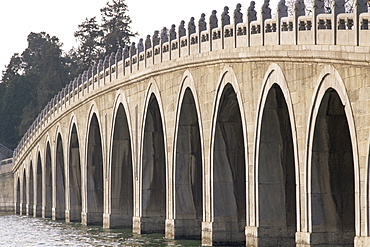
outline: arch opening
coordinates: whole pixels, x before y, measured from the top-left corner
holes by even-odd
[[[69,221],[74,222],[80,222],[81,220],[82,205],[81,180],[81,171],[80,156],[79,143],[76,126],[77,125],[73,124],[70,140],[69,155],[69,205]]]
[[[15,208],[15,212],[16,214],[20,214],[20,202],[21,204],[20,199],[21,199],[20,192],[20,179],[18,176],[16,186],[16,197]]]
[[[244,232],[246,221],[246,186],[245,184],[246,178],[244,137],[240,109],[236,94],[231,84],[227,84],[222,92],[217,118],[214,141],[213,160],[213,194],[214,216],[214,222],[218,225],[224,225],[224,233],[219,233],[220,241],[224,241],[228,243],[245,243],[245,236]],[[219,244],[217,238],[214,243]]]
[[[312,226],[313,236],[317,236],[317,240],[331,245],[346,244],[353,244],[355,233],[355,210],[354,177],[354,165],[351,138],[347,119],[342,102],[338,94],[335,90],[330,88],[326,92],[321,102],[315,124],[313,139],[311,167],[311,204]]]
[[[29,178],[28,185],[29,190],[28,192],[29,194],[28,199],[29,197],[28,208],[28,215],[34,215],[33,206],[34,208],[34,181],[33,166],[31,161],[30,165]]]
[[[63,148],[62,139],[60,134],[58,134],[57,142],[56,157],[56,206],[56,215],[56,219],[65,219],[65,211],[66,207],[65,200],[65,170],[64,159]]]
[[[132,227],[133,207],[133,179],[132,160],[131,141],[126,113],[121,103],[118,109],[114,127],[112,152],[111,185],[112,188],[111,193],[111,227],[123,227],[128,228]]]
[[[143,220],[142,229],[142,233],[150,233],[155,232],[164,233],[166,213],[166,178],[164,136],[162,120],[158,103],[156,97],[152,94],[149,101],[145,122],[144,133],[144,137],[142,159],[142,215],[145,220]]]
[[[290,245],[294,245],[297,220],[296,203],[296,187],[294,154],[291,124],[287,105],[281,88],[275,83],[270,89],[268,93],[263,111],[262,119],[260,128],[258,162],[258,197],[259,227],[265,229],[261,231],[261,241],[263,241],[263,237],[270,238],[275,238],[278,243],[284,243]]]
[[[22,215],[26,215],[27,213],[26,214],[27,202],[27,185],[26,170],[24,169],[23,173],[22,194],[22,198],[21,202],[22,208],[21,207],[22,212],[21,213]]]
[[[187,88],[182,103],[178,126],[176,147],[175,174],[175,218],[177,221],[181,220],[183,228],[178,237],[182,237],[200,239],[201,235],[201,228],[203,204],[202,201],[203,196],[202,189],[202,162],[201,141],[199,125],[195,102],[191,89]]]
[[[41,153],[38,153],[37,164],[36,181],[35,179],[36,189],[36,195],[35,200],[36,198],[35,207],[35,216],[37,217],[41,217],[42,215],[42,197],[43,199],[42,192],[43,194],[42,187],[42,164],[40,154]]]
[[[87,210],[86,214],[87,216],[87,224],[102,224],[103,220],[103,209],[104,205],[103,200],[103,166],[102,145],[101,138],[100,129],[98,121],[97,116],[94,114],[91,120],[89,131],[88,139],[87,160]]]
[[[52,189],[52,165],[50,144],[48,142],[47,144],[45,160],[45,185],[44,187],[45,191],[43,207],[43,217],[46,218],[51,218],[52,216],[52,194],[53,196]]]

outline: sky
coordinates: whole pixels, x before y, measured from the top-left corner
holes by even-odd
[[[78,45],[73,34],[78,29],[78,25],[82,23],[86,18],[90,18],[96,16],[99,23],[101,19],[100,9],[106,6],[107,2],[112,0],[65,0],[61,1],[51,0],[20,0],[14,1],[0,0],[0,71],[5,70],[5,66],[9,63],[11,56],[15,53],[22,53],[27,47],[27,37],[30,32],[40,32],[44,31],[52,36],[58,37],[63,44],[62,48],[65,52]],[[181,20],[185,20],[186,26],[191,17],[195,17],[196,23],[199,19],[201,14],[205,12],[207,23],[212,10],[217,10],[217,15],[219,19],[225,5],[229,7],[229,13],[231,17],[237,3],[241,3],[243,16],[245,17],[250,1],[232,0],[136,0],[125,0],[129,10],[128,14],[132,20],[131,28],[133,32],[139,32],[139,37],[132,40],[137,43],[138,38],[145,38],[147,34],[152,35],[155,30],[160,30],[165,26],[169,29],[173,23],[177,28]],[[270,7],[273,13],[276,12],[277,0],[271,0]],[[255,0],[257,13],[259,13],[263,0]]]

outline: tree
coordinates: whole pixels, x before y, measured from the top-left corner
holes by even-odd
[[[21,137],[26,131],[39,113],[47,103],[70,79],[70,73],[66,58],[63,57],[61,48],[62,44],[57,37],[49,35],[43,32],[39,33],[31,33],[27,36],[28,46],[22,54],[14,54],[6,68],[3,72],[2,82],[0,88],[0,142],[9,147],[14,148]]]
[[[71,56],[77,59],[80,72],[87,69],[92,66],[93,62],[98,60],[101,58],[104,51],[102,42],[103,38],[103,32],[100,27],[96,20],[96,17],[88,19],[88,17],[82,24],[78,25],[78,30],[74,34],[75,38],[79,41],[80,44],[77,51],[71,51]]]
[[[138,34],[132,32],[130,25],[132,21],[127,13],[128,9],[127,5],[125,4],[125,0],[113,0],[112,5],[108,2],[106,7],[101,9],[102,20],[102,24],[101,26],[104,33],[104,39],[105,55],[109,55],[113,52],[116,52],[119,48],[123,49],[125,45],[128,45],[130,41],[130,37],[133,37]]]

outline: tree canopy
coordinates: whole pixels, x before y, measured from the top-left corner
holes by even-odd
[[[130,37],[135,36],[130,30],[131,19],[127,14],[128,10],[124,0],[112,0],[112,4],[108,2],[106,6],[101,9],[102,21],[101,25],[97,22],[96,17],[90,18],[86,18],[84,22],[78,25],[78,30],[73,34],[79,43],[78,48],[73,48],[68,52],[63,52],[62,48],[62,44],[57,37],[48,34],[44,32],[36,33],[32,32],[27,36],[28,47],[20,54],[14,54],[2,74],[0,85],[0,142],[9,148],[14,149],[22,136],[27,130],[34,120],[51,98],[67,84],[85,70],[92,66],[94,62],[113,52],[129,43]]]

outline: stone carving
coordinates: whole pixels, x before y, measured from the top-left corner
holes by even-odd
[[[88,79],[87,71],[85,70],[82,75],[82,78],[83,82],[87,81]]]
[[[131,57],[137,54],[135,53],[137,52],[136,49],[135,42],[132,42],[130,49],[130,55]]]
[[[313,3],[313,10],[317,16],[317,14],[325,13],[324,2],[324,0],[314,0]]]
[[[144,47],[143,40],[141,37],[138,44],[138,53],[140,53],[144,51]]]
[[[180,38],[184,36],[186,36],[185,22],[186,21],[182,20],[178,29],[178,33]]]
[[[88,72],[88,79],[92,78],[93,76],[93,68],[91,67],[89,67]]]
[[[95,61],[93,68],[93,75],[96,75],[98,72],[98,65]]]
[[[116,55],[113,51],[110,56],[109,61],[110,66],[114,64],[115,64],[115,55]]]
[[[163,27],[162,31],[161,32],[161,44],[168,42],[168,31],[166,27]]]
[[[205,20],[205,15],[206,14],[202,13],[198,23],[199,31],[201,32],[207,29],[207,28]]]
[[[170,31],[170,41],[177,39],[177,34],[175,28],[176,28],[175,24],[172,24]]]
[[[127,45],[125,45],[124,50],[123,54],[124,52],[124,60],[130,57],[128,56],[130,55],[129,52],[129,46]]]
[[[154,33],[152,37],[152,41],[153,47],[154,47],[160,44],[159,31],[157,30],[155,31],[154,32]]]
[[[334,0],[333,3],[333,8],[335,12],[335,14],[344,13],[345,13],[345,1],[343,0]]]
[[[151,36],[149,35],[147,35],[145,43],[145,50],[152,48],[151,47]]]
[[[98,72],[101,72],[103,69],[103,61],[101,58],[99,61],[98,68]]]
[[[217,15],[216,17],[217,11],[215,10],[213,10],[209,20],[210,30],[211,30],[218,27],[218,22]]]
[[[255,10],[255,1],[251,1],[250,4],[249,8],[248,6],[248,10],[247,14],[248,20],[249,22],[257,20],[257,12]]]
[[[241,12],[241,5],[239,2],[236,6],[236,9],[234,11],[234,24],[237,25],[238,23],[242,23],[243,21],[243,14]]]
[[[104,63],[103,66],[104,64],[104,69],[108,68],[109,66],[109,60],[110,56],[108,55],[106,55],[104,59]]]
[[[277,7],[277,10],[279,17],[287,17],[288,15],[288,7],[286,5],[285,0],[280,0]]]
[[[226,26],[224,25],[229,25],[230,23],[229,8],[226,6],[225,5],[223,13],[221,15],[221,19],[222,27]]]
[[[304,16],[305,14],[305,4],[303,0],[296,0],[294,4],[294,10],[296,14],[296,16]]]
[[[116,54],[115,58],[117,63],[122,60],[122,53],[121,49],[118,49],[116,53]]]
[[[269,0],[264,0],[264,3],[261,8],[261,12],[262,18],[263,20],[270,19],[271,19],[271,10],[269,6]]]
[[[188,34],[190,35],[196,32],[196,28],[194,20],[194,16],[193,18],[192,16],[188,24]]]

